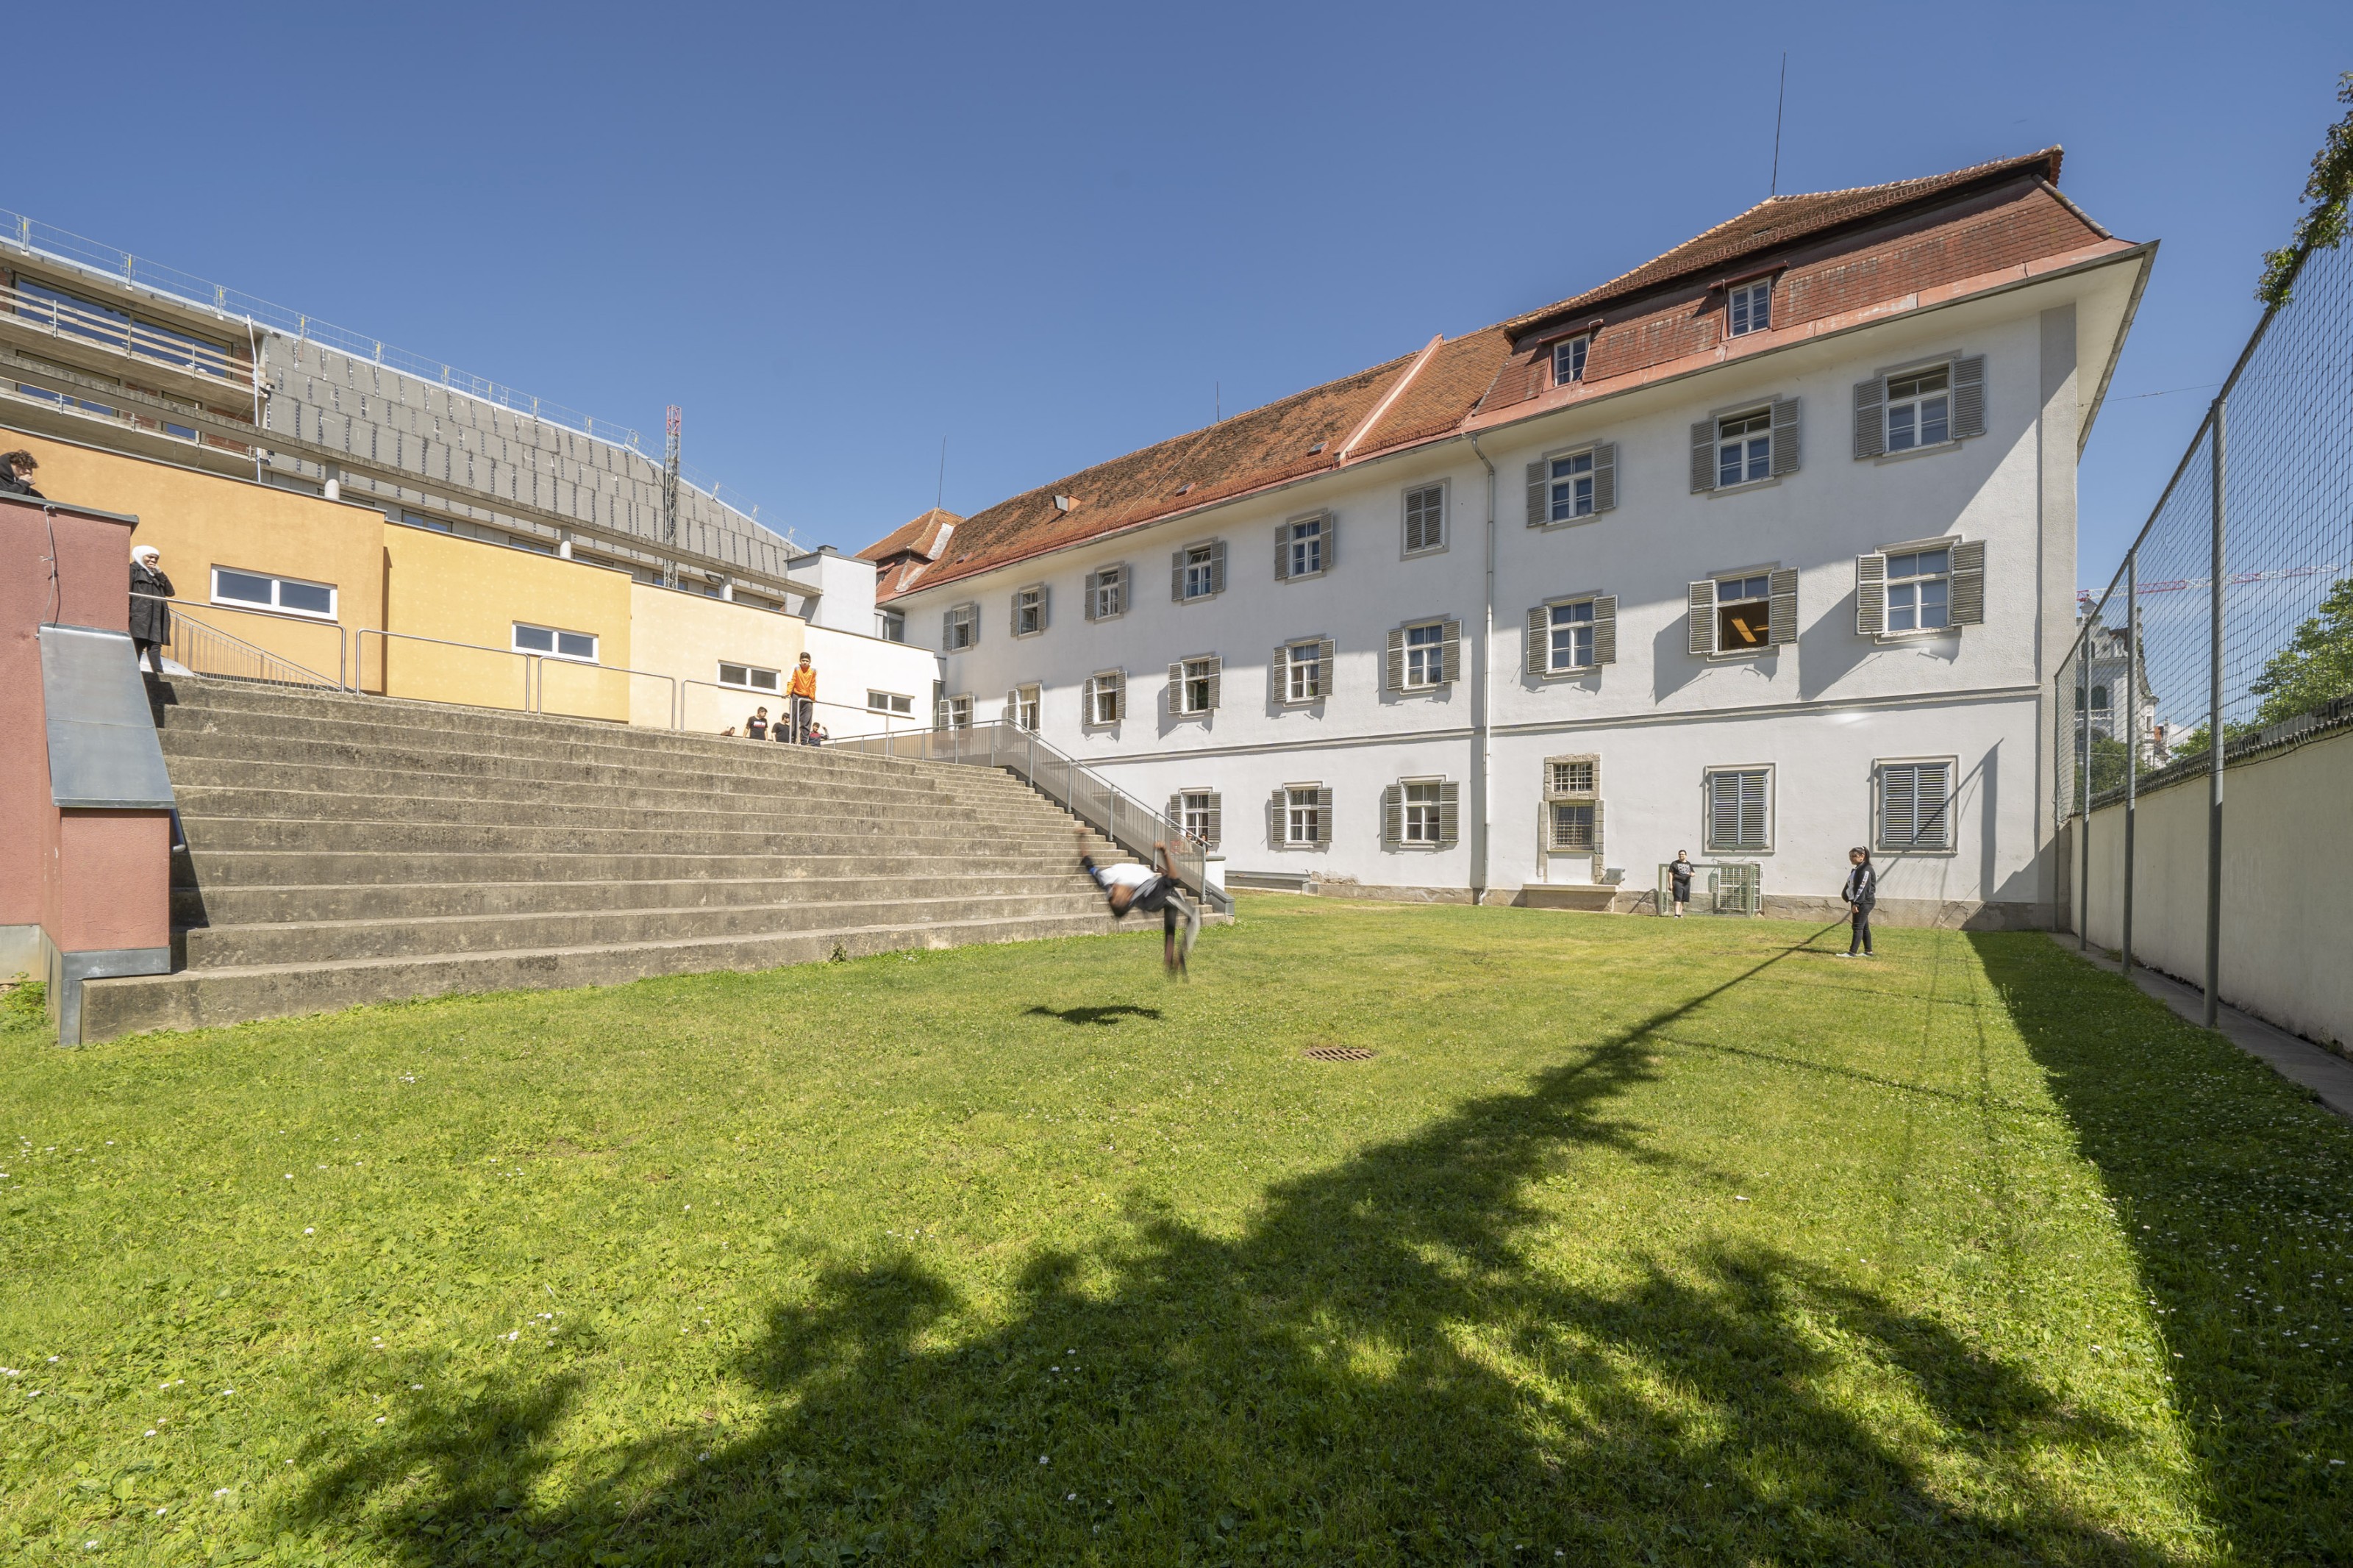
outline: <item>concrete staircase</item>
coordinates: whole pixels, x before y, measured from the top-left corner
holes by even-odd
[[[1009,773],[489,710],[183,678],[157,685],[157,720],[189,849],[174,859],[174,973],[87,983],[84,1038],[221,1024],[449,993],[610,984],[665,973],[753,969],[895,950],[1098,932],[1112,929],[1101,899],[1076,867],[1074,820]],[[1091,838],[1097,858],[1125,858]]]

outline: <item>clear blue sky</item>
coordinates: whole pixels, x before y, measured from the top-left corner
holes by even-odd
[[[2084,579],[2104,582],[2200,417],[2213,384],[2251,327],[2260,252],[2283,241],[2353,47],[2353,5],[1543,7],[1539,6],[346,5],[106,8],[102,26],[19,27],[12,50],[16,105],[0,205],[658,436],[665,403],[685,406],[687,458],[814,542],[858,548],[931,503],[944,436],[947,505],[963,511],[1210,420],[1216,385],[1229,414],[1566,295],[1630,268],[1767,194],[1779,55],[1789,51],[1781,188],[1826,189],[1913,176],[2063,142],[2065,190],[2117,235],[2165,245],[2082,477]]]

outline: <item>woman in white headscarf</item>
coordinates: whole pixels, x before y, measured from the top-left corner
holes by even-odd
[[[141,667],[161,673],[161,647],[171,639],[171,618],[168,607],[163,601],[176,596],[169,578],[160,570],[160,552],[153,545],[139,545],[132,552],[130,577],[129,628]]]

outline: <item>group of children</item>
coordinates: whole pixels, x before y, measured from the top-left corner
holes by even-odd
[[[1850,850],[1850,872],[1841,891],[1841,901],[1847,906],[1852,931],[1850,950],[1838,957],[1875,956],[1869,920],[1876,903],[1876,875],[1868,848],[1858,845]],[[1694,868],[1686,850],[1679,850],[1676,858],[1667,867],[1673,918],[1683,918],[1690,897]]]

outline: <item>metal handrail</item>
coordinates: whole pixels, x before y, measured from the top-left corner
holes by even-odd
[[[338,675],[333,684],[340,689],[351,689],[349,645],[346,629],[339,621],[317,620],[220,604],[202,604],[207,613],[222,613],[256,616],[262,619],[293,621],[318,630],[331,631],[336,638],[338,655]],[[129,596],[171,605],[174,619],[187,612],[181,607],[185,602],[169,596],[133,593]],[[233,634],[220,633],[225,637]],[[293,664],[296,668],[307,668]],[[269,657],[283,658],[274,654]]]
[[[360,627],[353,633],[353,689],[364,695],[364,639],[371,635],[384,640],[388,672],[388,641],[400,640],[497,654],[524,660],[522,712],[545,716],[542,666],[551,656],[529,650],[499,647],[427,637],[420,634],[396,633],[378,627]],[[676,728],[673,721],[679,707],[676,678],[661,673],[557,658],[557,665],[626,676],[662,679],[671,687],[663,709],[667,728]]]
[[[171,634],[162,645],[171,658],[195,674],[283,685],[322,688],[340,691],[344,689],[341,679],[331,679],[205,622],[164,596],[136,594],[129,596],[173,605]]]
[[[686,729],[685,707],[688,689],[698,687],[751,700],[756,704],[763,698],[785,705],[788,716],[789,692],[765,693],[751,689],[691,679],[680,682],[679,707],[672,727],[682,731]],[[881,718],[883,721],[882,736],[890,736],[892,714],[887,711],[821,699],[810,699],[819,709],[833,708],[868,719]]]
[[[894,736],[848,737],[828,743],[835,748],[915,760],[997,767],[1010,772],[1124,848],[1149,859],[1156,845],[1166,845],[1179,881],[1197,891],[1215,913],[1231,913],[1231,897],[1207,880],[1207,847],[1160,812],[1042,741],[1036,733],[1003,721],[984,721],[968,726],[913,731]]]
[[[227,382],[242,392],[251,390],[254,368],[227,352],[187,335],[155,327],[118,313],[101,313],[7,286],[0,286],[0,306],[10,320],[25,325],[46,326],[51,337],[74,339],[170,367],[188,370]]]

